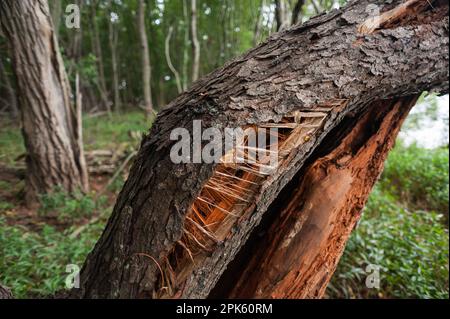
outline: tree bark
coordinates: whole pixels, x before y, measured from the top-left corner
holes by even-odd
[[[53,0],[52,2],[51,11],[52,19],[54,27],[54,31],[56,35],[57,38],[59,38],[59,28],[62,17],[62,1],[60,0]]]
[[[12,49],[14,68],[16,75],[24,138],[27,151],[27,165],[26,198],[29,205],[35,204],[37,194],[49,192],[56,186],[60,186],[70,192],[78,189],[87,190],[88,186],[85,182],[87,173],[82,164],[82,152],[78,143],[76,114],[70,99],[70,88],[53,28],[47,2],[40,0],[27,2],[7,0],[0,3],[0,16],[2,27]]]
[[[72,30],[69,34],[70,35],[68,47],[66,55],[68,59],[72,60],[73,63],[71,63],[67,70],[68,76],[70,79],[72,74],[73,68],[76,68],[76,66],[79,62],[82,55],[82,38],[83,32],[81,22],[80,27]],[[78,0],[74,2],[79,8],[81,14],[83,6],[83,1]]]
[[[198,39],[197,22],[198,24],[197,13],[198,15],[197,8],[197,4],[196,0],[191,0],[191,30],[192,52],[192,56],[193,60],[192,69],[192,82],[197,81],[199,77],[200,61],[200,43]]]
[[[189,80],[190,78],[188,73],[189,51],[189,43],[190,27],[189,12],[187,0],[183,0],[183,14],[184,22],[183,27],[184,31],[183,54],[183,63],[182,67],[183,81],[183,91],[186,91],[189,85]]]
[[[427,0],[415,2],[405,9],[383,16],[389,19],[376,20],[375,28],[366,6],[376,4],[385,13],[403,4],[402,0],[392,2],[360,0],[274,35],[264,43],[200,80],[187,92],[181,95],[160,112],[149,135],[145,137],[104,233],[87,259],[81,273],[81,289],[73,292],[73,297],[92,298],[203,298],[208,296],[228,266],[236,257],[262,220],[268,216],[276,203],[289,203],[274,208],[278,214],[266,228],[270,241],[257,247],[270,248],[268,258],[255,259],[260,271],[253,275],[246,272],[251,262],[243,263],[233,272],[251,281],[252,285],[248,292],[237,283],[236,290],[220,291],[217,296],[243,295],[281,297],[320,296],[332,273],[346,241],[404,117],[417,96],[424,91],[448,93],[448,4],[435,1],[432,9]],[[280,161],[275,171],[268,176],[259,176],[240,167],[229,169],[236,187],[245,190],[245,200],[215,201],[202,211],[205,224],[197,218],[201,199],[223,171],[223,164],[173,164],[169,154],[174,143],[169,137],[173,128],[184,127],[193,135],[192,120],[202,120],[202,127],[216,127],[222,132],[225,127],[236,128],[277,126],[287,128],[277,137],[283,140],[279,147]],[[321,198],[327,199],[319,208],[297,207],[295,196],[303,198],[306,202],[315,203]],[[281,277],[267,285],[265,280],[255,284],[261,276],[269,275],[272,279],[278,272]],[[273,225],[287,225],[279,234],[269,227]],[[287,248],[279,252],[272,247],[284,247],[282,241],[287,238]],[[300,277],[295,275],[297,269],[304,271]],[[285,266],[279,261],[285,257],[287,261]],[[252,252],[256,257],[262,253],[257,250]],[[297,252],[304,265],[295,258]],[[213,226],[207,222],[212,219],[216,221]]]
[[[96,81],[97,86],[99,91],[102,102],[107,111],[110,116],[111,114],[111,107],[106,86],[104,71],[103,55],[101,47],[98,25],[96,20],[97,16],[97,7],[98,3],[97,0],[93,0],[90,6],[92,31],[92,47],[96,57],[97,66],[98,74],[98,81]]]
[[[165,51],[166,61],[175,78],[177,89],[179,94],[180,94],[184,91],[183,90],[179,73],[174,66],[171,59],[170,52],[170,42],[173,31],[173,27],[171,26],[170,26],[166,37],[165,44]]]
[[[290,20],[288,4],[286,0],[275,0],[275,15],[277,28],[275,30],[280,31],[290,26],[291,21]]]
[[[153,116],[153,105],[151,87],[151,65],[149,52],[148,45],[148,41],[146,29],[145,24],[145,5],[144,0],[139,0],[138,18],[139,32],[141,44],[142,65],[143,69],[143,81],[144,103],[145,103],[144,107],[146,111],[148,117]]]
[[[292,16],[291,25],[294,25],[301,21],[301,13],[306,0],[298,0],[296,3],[292,12]]]
[[[376,102],[370,106],[368,112],[360,119],[353,119],[356,123],[338,145],[325,155],[318,158],[302,172],[296,175],[283,196],[273,203],[267,214],[268,218],[253,233],[246,246],[233,262],[221,279],[212,295],[226,296],[230,298],[318,298],[322,297],[341,256],[351,232],[355,227],[370,192],[382,171],[384,162],[395,141],[402,123],[417,100],[418,96]],[[243,270],[234,265],[246,265]],[[340,130],[334,130],[335,135]]]
[[[119,67],[118,69],[119,64],[117,55],[118,35],[118,30],[113,21],[111,16],[108,16],[108,27],[109,43],[111,54],[111,61],[112,75],[113,79],[112,80],[114,100],[114,108],[117,112],[121,110],[121,103],[119,87]],[[108,3],[109,13],[112,13],[112,3],[110,0]]]
[[[263,18],[263,10],[266,5],[266,1],[265,0],[261,0],[260,6],[258,11],[255,26],[254,31],[253,42],[253,46],[255,46],[260,43],[261,33]]]

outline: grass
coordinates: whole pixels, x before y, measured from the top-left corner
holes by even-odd
[[[395,197],[395,199],[411,210],[428,210],[435,211],[448,216],[449,204],[449,151],[447,147],[432,149],[423,149],[414,144],[407,147],[400,143],[390,155],[389,160],[386,164],[381,183],[382,189]]]
[[[362,219],[358,227],[351,237],[328,290],[329,297],[355,298],[449,298],[448,267],[449,250],[448,231],[442,223],[443,216],[434,212],[418,211],[410,211],[395,203],[377,188],[372,194]],[[367,265],[376,265],[380,267],[380,289],[368,289],[364,283],[368,275],[365,270]]]
[[[143,133],[147,132],[151,125],[145,118],[144,114],[141,112],[129,112],[120,114],[114,113],[111,118],[105,116],[92,118],[86,117],[84,119],[84,138],[85,148],[87,151],[99,149],[112,149],[116,148],[118,144],[130,142],[131,138],[129,133],[134,132],[138,132]]]
[[[41,195],[40,201],[41,205],[38,212],[39,216],[55,216],[60,222],[67,223],[73,223],[80,219],[92,217],[95,211],[99,212],[106,208],[107,208],[107,200],[105,196],[101,196],[97,199],[95,192],[84,194],[80,192],[75,192],[71,194],[68,194],[59,188],[56,188],[52,193]]]
[[[24,227],[7,225],[5,219],[0,217],[0,247],[2,247],[2,255],[0,261],[1,282],[5,285],[12,288],[13,293],[16,298],[22,298],[40,295],[47,295],[64,288],[64,284],[66,276],[66,265],[71,264],[82,266],[83,261],[98,239],[103,228],[104,221],[91,225],[74,240],[69,237],[73,230],[72,228],[61,231],[50,225],[45,225],[41,231],[37,232],[30,231]]]
[[[13,165],[16,158],[21,155],[25,153],[25,147],[24,147],[22,135],[19,128],[15,126],[7,119],[3,119],[0,123],[0,161],[8,165]]]

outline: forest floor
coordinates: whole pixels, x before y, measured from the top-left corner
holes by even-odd
[[[359,225],[350,240],[327,292],[327,298],[449,298],[448,199],[448,148],[425,150],[414,145],[407,147],[399,142],[389,158],[383,175],[371,196]],[[112,181],[113,170],[105,173],[95,172],[90,175],[90,190],[88,194],[77,193],[69,195],[57,189],[52,194],[42,196],[40,208],[36,211],[28,210],[22,201],[24,184],[23,179],[0,173],[0,246],[3,250],[0,256],[0,282],[11,288],[16,297],[30,297],[50,294],[64,288],[67,265],[82,266],[83,261],[98,239],[111,212],[117,195],[127,175],[127,168]],[[112,154],[120,150],[129,151],[137,148],[141,134],[147,132],[150,125],[141,112],[121,113],[111,117],[84,117],[84,139],[86,152]],[[0,166],[24,170],[24,148],[20,128],[8,119],[0,119]],[[380,289],[367,288],[366,279],[371,272],[366,270],[368,265],[376,266],[380,275]],[[104,164],[94,161],[95,170],[101,170]],[[123,155],[116,163],[123,163]]]

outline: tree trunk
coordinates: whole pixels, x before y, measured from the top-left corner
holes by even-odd
[[[383,164],[394,143],[403,121],[417,100],[418,96],[376,102],[369,106],[368,112],[360,119],[349,119],[356,122],[342,140],[328,152],[320,147],[312,158],[318,157],[304,170],[295,176],[281,197],[271,205],[264,220],[252,234],[246,245],[217,284],[211,296],[226,296],[230,298],[317,298],[322,297],[341,256],[351,232],[355,227],[370,192],[383,169]],[[341,132],[339,127],[333,134]],[[243,269],[236,265],[246,265]]]
[[[42,0],[28,2],[7,0],[0,3],[1,23],[5,34],[10,43],[12,49],[14,68],[16,75],[24,138],[27,151],[27,168],[26,197],[29,204],[35,203],[37,194],[49,192],[56,186],[60,186],[70,192],[78,188],[85,190],[89,187],[84,182],[87,175],[86,169],[82,164],[82,151],[79,147],[77,131],[78,124],[76,118],[76,114],[70,99],[70,88],[53,28],[47,2]]]
[[[183,90],[179,73],[174,66],[171,59],[170,52],[170,42],[173,31],[173,27],[171,26],[170,26],[166,37],[165,44],[165,51],[166,61],[175,78],[177,89],[179,94],[180,94],[184,91]]]
[[[289,11],[288,4],[286,0],[275,0],[275,14],[277,29],[275,30],[280,31],[290,26],[291,20],[289,15]]]
[[[192,52],[193,57],[192,72],[192,82],[197,81],[199,77],[200,59],[200,43],[198,39],[197,25],[198,21],[197,16],[198,12],[197,11],[197,5],[196,0],[191,0],[191,30]]]
[[[183,91],[186,91],[189,85],[189,80],[190,78],[188,74],[189,51],[189,39],[190,29],[188,26],[190,25],[189,16],[189,12],[187,0],[183,0],[183,14],[184,22],[183,27],[184,31],[183,54],[183,63],[182,67],[183,79]]]
[[[261,0],[257,15],[256,20],[254,31],[253,40],[253,46],[255,46],[260,43],[261,39],[261,33],[263,25],[263,16],[264,18],[263,12],[265,5],[266,7],[266,2],[265,0]]]
[[[432,9],[427,0],[394,1],[387,5],[382,1],[360,0],[274,35],[268,41],[200,80],[161,111],[149,134],[144,140],[103,234],[86,261],[81,273],[81,289],[73,292],[73,297],[92,298],[205,298],[216,287],[212,296],[293,297],[321,296],[333,272],[345,244],[403,120],[416,97],[424,91],[448,93],[448,3],[434,0]],[[222,134],[225,128],[278,127],[278,164],[269,176],[255,172],[256,166],[216,164],[174,164],[169,157],[174,142],[169,140],[173,128],[185,128],[193,135],[193,120],[202,120],[202,128],[216,127]],[[244,263],[229,264],[245,252],[244,244],[256,247]],[[221,289],[217,282],[224,283],[228,272],[238,275],[232,282],[232,289]],[[370,16],[369,4],[378,5],[384,14],[376,19]],[[254,239],[259,224],[267,234],[268,240]],[[239,283],[248,280],[248,289]]]
[[[91,14],[92,36],[92,47],[96,57],[97,66],[98,74],[98,81],[95,82],[98,88],[102,102],[107,111],[110,116],[111,114],[111,107],[110,102],[108,98],[108,93],[106,88],[106,84],[104,72],[103,55],[101,47],[98,26],[96,19],[97,17],[97,0],[93,0],[90,6],[91,8]]]
[[[118,29],[115,25],[116,22],[112,21],[111,14],[108,17],[108,27],[109,43],[111,54],[111,62],[112,74],[113,80],[112,78],[114,101],[114,108],[117,112],[121,110],[121,103],[119,87],[119,72],[118,68],[119,64],[117,55],[118,33]],[[110,0],[108,4],[109,13],[112,13],[112,2]]]
[[[151,65],[149,52],[148,45],[148,41],[146,29],[145,24],[145,5],[144,0],[139,0],[138,18],[139,32],[141,44],[142,65],[143,71],[143,85],[145,109],[148,117],[153,116],[153,105],[151,87]]]
[[[82,35],[83,33],[81,24],[80,22],[80,27],[72,30],[69,34],[70,36],[67,47],[66,56],[69,59],[74,63],[71,63],[67,70],[68,77],[70,78],[72,77],[72,73],[76,67],[79,62],[82,55]],[[83,5],[83,1],[78,0],[74,2],[79,8],[81,15]]]
[[[294,25],[301,21],[301,13],[306,0],[298,0],[296,3],[292,12],[292,16],[291,25]]]

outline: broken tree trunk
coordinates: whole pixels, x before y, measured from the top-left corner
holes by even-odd
[[[26,197],[28,205],[34,205],[38,194],[52,191],[55,186],[59,186],[70,192],[78,189],[87,190],[87,171],[82,158],[83,153],[80,147],[76,111],[71,100],[70,86],[67,77],[52,23],[47,1],[37,0],[28,2],[7,0],[0,2],[0,20],[2,28],[12,49],[13,67],[16,75],[23,134],[27,151],[27,168]]]
[[[417,96],[382,101],[372,104],[362,118],[349,118],[345,121],[354,122],[344,139],[337,138],[333,145],[320,146],[311,158],[313,162],[296,175],[280,197],[271,205],[263,222],[253,231],[252,236],[221,279],[211,296],[226,296],[230,298],[311,298],[322,297],[340,258],[351,232],[355,227],[370,192],[382,171],[384,162],[388,153],[393,146],[402,123],[417,100]],[[341,133],[341,127],[337,127],[335,133]]]
[[[276,34],[264,43],[197,82],[189,91],[182,94],[160,113],[149,135],[145,137],[104,233],[87,259],[81,273],[81,289],[72,291],[72,297],[91,298],[204,298],[210,294],[231,261],[256,239],[252,234],[262,219],[273,217],[264,230],[270,240],[256,245],[257,249],[270,249],[284,244],[278,240],[288,239],[285,251],[268,251],[274,262],[262,252],[254,251],[247,262],[230,268],[239,277],[233,281],[235,290],[216,287],[214,296],[308,297],[321,295],[333,271],[348,236],[371,188],[382,168],[382,163],[405,116],[417,96],[424,91],[448,93],[448,4],[438,1],[423,7],[424,0],[407,8],[407,16],[400,14],[388,24],[381,21],[369,32],[362,28],[376,5],[382,13],[393,10],[404,1],[378,2],[361,0]],[[204,128],[214,127],[223,132],[225,128],[278,127],[278,167],[269,175],[255,173],[255,166],[212,164],[174,164],[169,157],[173,143],[168,136],[175,127],[187,128],[192,136],[194,120],[201,120]],[[323,198],[319,208],[303,207],[295,200],[314,203]],[[251,289],[242,288],[239,279],[252,281]],[[258,284],[258,279],[267,275],[275,280]],[[290,258],[286,267],[279,268],[279,259]],[[260,272],[249,272],[253,264],[262,268]],[[276,234],[277,224],[287,228]]]

